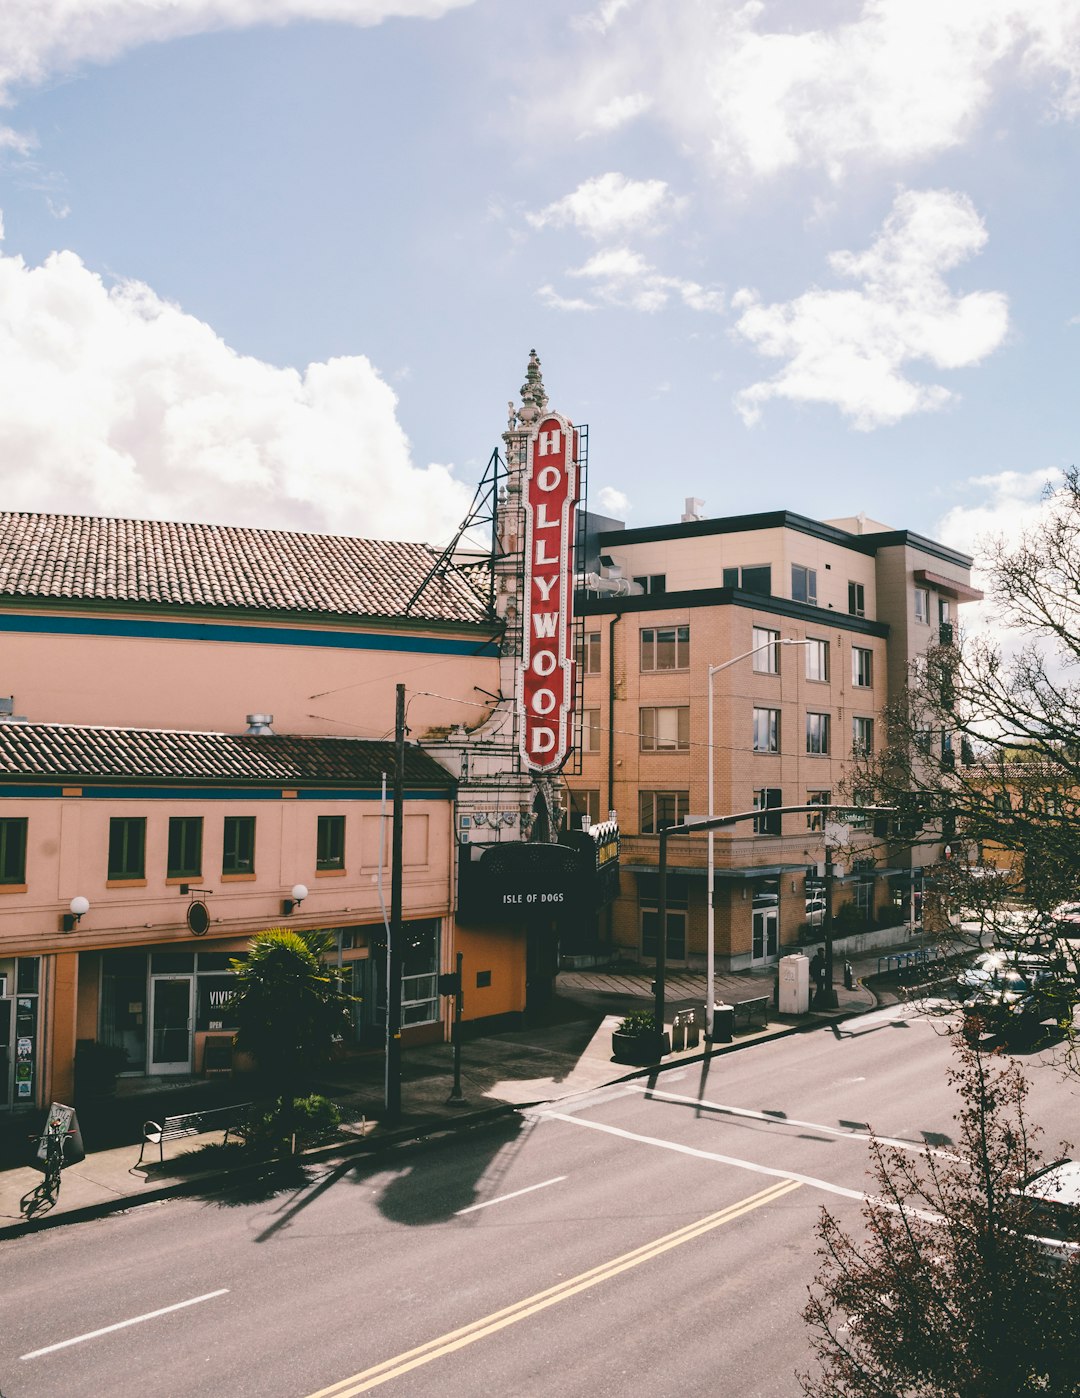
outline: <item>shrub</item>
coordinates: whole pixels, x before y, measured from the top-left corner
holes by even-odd
[[[633,1036],[640,1036],[653,1035],[656,1031],[656,1024],[653,1010],[639,1010],[631,1013],[624,1018],[615,1029],[617,1033]]]
[[[294,1133],[297,1147],[315,1144],[332,1136],[340,1124],[341,1112],[331,1100],[319,1094],[288,1100],[279,1098],[270,1109],[253,1109],[244,1125],[244,1138],[250,1146],[279,1153],[289,1153]]]

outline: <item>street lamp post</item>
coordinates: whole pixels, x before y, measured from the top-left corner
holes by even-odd
[[[806,646],[810,641],[791,638],[781,638],[775,641],[771,640],[718,664],[708,667],[708,757],[707,818],[711,821],[715,816],[714,692],[713,680],[715,675],[735,664],[773,646]],[[714,1029],[715,976],[715,913],[714,908],[715,882],[714,835],[710,827],[707,842],[707,961],[706,972],[707,988],[705,1036],[712,1042]],[[666,934],[666,927],[661,928],[662,935]]]

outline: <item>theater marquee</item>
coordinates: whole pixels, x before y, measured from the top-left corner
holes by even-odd
[[[579,491],[576,430],[565,418],[551,413],[536,425],[529,440],[522,492],[525,552],[522,661],[517,680],[520,754],[527,767],[540,774],[559,771],[571,750],[574,685],[572,637],[573,555],[575,512]]]

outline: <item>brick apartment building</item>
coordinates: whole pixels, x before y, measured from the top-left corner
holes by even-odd
[[[581,772],[567,779],[575,817],[618,810],[622,834],[622,890],[602,935],[625,956],[652,959],[657,948],[657,831],[708,809],[709,672],[712,667],[714,815],[760,811],[760,815],[715,834],[715,915],[718,964],[733,970],[771,962],[820,918],[825,821],[817,813],[769,814],[775,807],[839,801],[852,749],[874,749],[882,740],[885,702],[904,684],[910,663],[934,638],[950,635],[958,605],[981,595],[970,586],[970,558],[913,533],[859,518],[819,521],[787,511],[714,519],[684,516],[682,523],[648,528],[599,527],[593,532],[586,590],[577,598],[584,631],[579,657],[582,699]],[[902,922],[920,888],[920,866],[935,857],[930,847],[885,858],[864,821],[855,820],[838,861],[843,871],[836,903],[853,902],[868,927],[891,907]],[[702,836],[669,839],[668,964],[700,965],[704,955],[707,911],[706,839]]]

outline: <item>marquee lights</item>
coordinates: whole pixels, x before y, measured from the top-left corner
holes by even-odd
[[[575,510],[579,495],[578,439],[572,424],[558,414],[548,414],[534,427],[528,442],[522,490],[525,553],[522,660],[517,679],[520,754],[527,767],[538,773],[557,772],[571,751],[574,692],[574,665],[572,647],[573,553]]]

